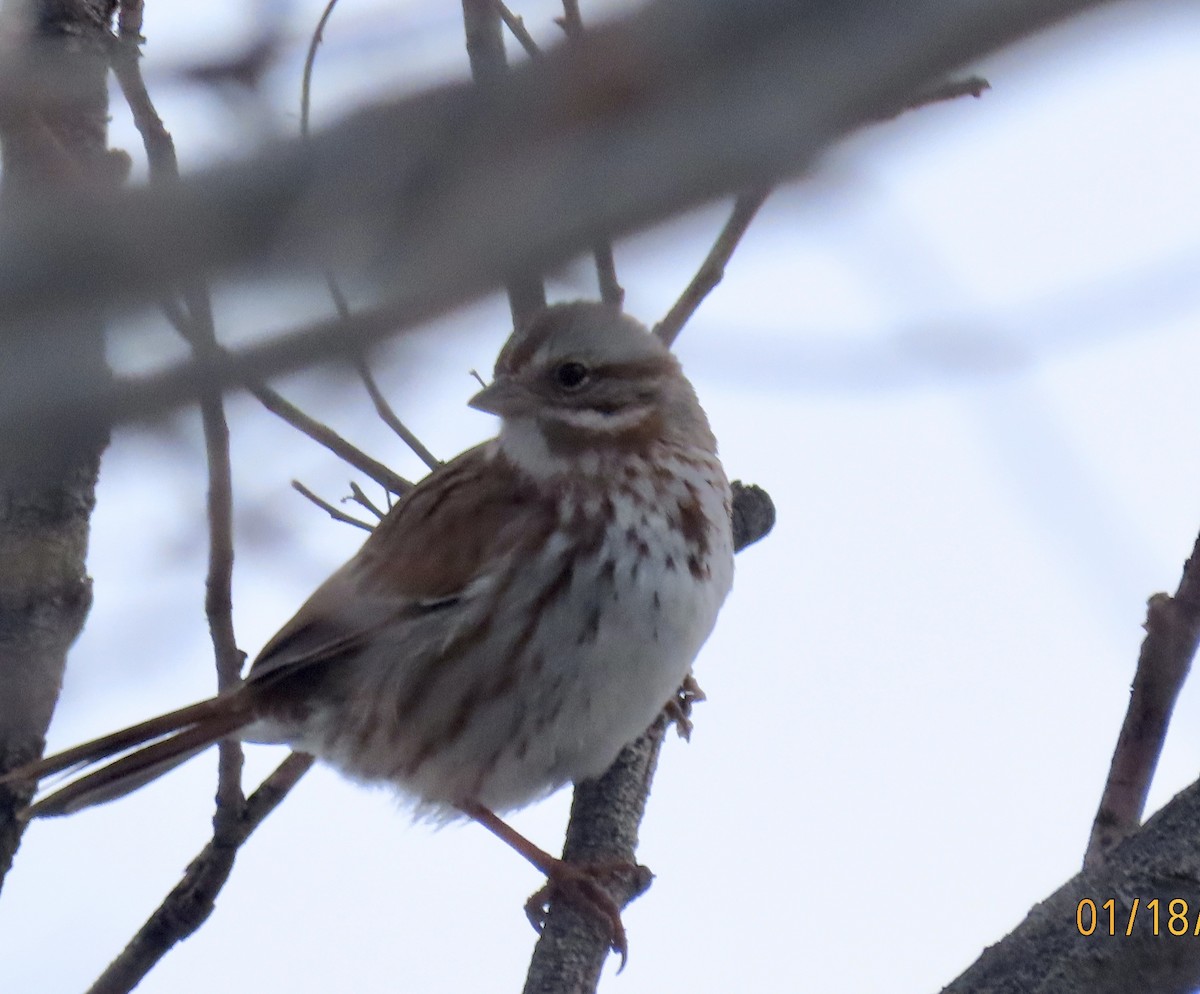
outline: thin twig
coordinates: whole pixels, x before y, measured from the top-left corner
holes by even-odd
[[[383,395],[374,379],[366,362],[361,359],[358,364],[359,373],[379,416],[432,471],[442,464],[400,420]]]
[[[695,276],[668,313],[656,327],[654,333],[670,346],[705,298],[723,279],[725,268],[761,205],[771,191],[769,187],[743,193],[736,198],[732,213]],[[918,93],[894,112],[880,115],[880,120],[894,117],[906,111],[968,95],[978,97],[990,87],[986,80],[975,75],[963,79],[944,82]],[[564,0],[564,7],[572,6],[575,0]]]
[[[355,518],[319,497],[304,485],[297,480],[293,480],[291,484],[294,489],[326,512],[335,520],[361,528],[367,531],[373,531],[373,526],[369,523]]]
[[[362,451],[323,423],[306,414],[269,387],[247,383],[247,389],[270,411],[372,479],[381,486],[398,495],[403,495],[412,489],[413,484]]]
[[[183,877],[118,956],[90,988],[88,994],[127,994],[171,946],[195,932],[211,914],[216,893],[212,886],[215,880],[218,891],[230,874],[234,853],[277,806],[313,764],[313,757],[302,753],[291,753],[247,799],[237,819],[230,824],[219,840],[215,836],[189,865]]]
[[[322,40],[324,30],[338,0],[329,0],[314,30],[306,56],[303,74],[300,117],[300,130],[303,138],[309,135],[311,88],[317,52]],[[360,360],[358,367],[380,415],[431,470],[439,463],[416,437],[398,419],[383,399],[371,378],[365,362]],[[348,300],[332,270],[325,270],[324,277],[338,316],[343,319],[349,319],[351,313]],[[342,458],[366,472],[387,489],[399,495],[412,487],[405,480],[403,489],[398,490],[390,483],[383,482],[372,472],[342,454]],[[357,459],[362,463],[369,462],[378,468],[382,465],[355,449]],[[392,473],[393,483],[402,479]]]
[[[1101,862],[1116,844],[1139,829],[1145,805],[1176,700],[1188,674],[1200,640],[1200,540],[1198,536],[1174,597],[1159,592],[1149,599],[1144,638],[1138,660],[1127,709],[1093,826],[1083,866],[1087,868]]]
[[[708,294],[719,284],[725,274],[725,267],[760,207],[770,192],[769,187],[742,193],[736,199],[730,216],[696,274],[667,314],[654,328],[654,333],[668,346],[672,345],[680,332]]]
[[[137,985],[174,944],[191,934],[210,915],[216,896],[228,879],[238,847],[251,830],[242,825],[248,811],[241,781],[243,757],[240,741],[228,738],[219,743],[218,775],[211,841],[184,878],[91,988],[98,994],[123,994]],[[232,617],[233,524],[232,472],[228,430],[221,388],[211,385],[200,392],[199,400],[208,464],[209,561],[206,582],[205,609],[214,650],[218,690],[226,690],[238,682],[244,655],[238,650]],[[142,0],[124,0],[118,21],[118,36],[110,50],[113,68],[143,140],[153,185],[178,182],[179,172],[174,145],[153,105],[141,75],[140,60]],[[219,354],[209,290],[202,279],[190,279],[183,289],[186,311],[169,299],[164,310],[191,346],[196,362],[206,364]],[[263,807],[263,817],[273,804]]]
[[[339,0],[328,0],[311,38],[307,52],[302,77],[302,85],[300,115],[300,132],[303,137],[307,137],[309,133],[311,100],[311,85],[317,51],[323,39],[323,31],[336,5]]]
[[[413,487],[411,483],[371,457],[323,423],[307,415],[272,388],[258,383],[248,384],[247,388],[268,410],[370,477],[386,489],[400,495]],[[174,328],[185,337],[189,335],[190,319],[177,302],[165,300],[160,303],[162,311]],[[229,358],[231,353],[218,347],[216,353],[209,353],[210,361],[214,354]],[[427,451],[413,435],[413,441],[423,451]]]
[[[534,58],[541,54],[539,47],[528,31],[524,24],[523,18],[515,14],[500,0],[493,0],[502,20],[530,57]]]
[[[352,500],[376,516],[376,518],[382,520],[386,513],[378,507],[375,503],[371,501],[358,485],[355,481],[350,481],[349,485],[351,489],[351,498],[346,498]]]

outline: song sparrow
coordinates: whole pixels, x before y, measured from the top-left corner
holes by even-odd
[[[95,740],[12,772],[0,782],[25,781],[119,757],[32,805],[28,817],[59,815],[124,795],[227,736],[286,745],[315,755],[355,780],[393,783],[428,813],[451,817],[464,812],[503,838],[545,872],[558,893],[588,903],[608,920],[614,947],[624,952],[624,935],[616,905],[587,872],[556,859],[513,832],[494,813],[519,808],[569,782],[600,775],[624,746],[646,730],[689,673],[733,581],[730,492],[704,412],[673,354],[640,324],[603,304],[577,303],[549,307],[510,338],[497,359],[494,380],[470,404],[502,418],[499,435],[432,472],[388,513],[355,556],[328,579],[265,647],[241,684],[221,695]]]

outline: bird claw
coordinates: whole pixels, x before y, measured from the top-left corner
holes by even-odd
[[[677,692],[665,705],[664,712],[667,723],[675,725],[678,736],[689,742],[693,726],[691,715],[694,704],[704,701],[707,697],[693,676],[689,674]]]
[[[628,943],[619,908],[602,881],[630,881],[634,888],[630,900],[646,890],[654,876],[646,866],[626,861],[580,864],[557,860],[549,867],[546,884],[530,897],[525,906],[526,915],[539,935],[546,926],[552,903],[560,900],[590,914],[607,928],[610,948],[622,958],[618,972],[624,969],[628,958]]]

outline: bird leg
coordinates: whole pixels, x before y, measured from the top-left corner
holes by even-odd
[[[463,804],[459,809],[510,846],[546,876],[548,882],[526,902],[525,909],[531,923],[539,933],[543,930],[551,901],[561,899],[592,914],[608,929],[610,946],[621,958],[621,970],[627,961],[628,943],[619,908],[601,881],[605,878],[633,875],[638,894],[648,886],[652,876],[647,868],[628,861],[580,864],[567,862],[541,849],[510,826],[489,809],[477,804]]]
[[[678,736],[686,741],[690,741],[693,724],[691,717],[692,709],[695,704],[706,700],[706,696],[692,674],[689,673],[676,693],[666,704],[663,713],[667,723],[675,725]]]

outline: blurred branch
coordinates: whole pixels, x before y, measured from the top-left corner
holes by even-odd
[[[390,317],[300,329],[245,351],[241,361],[207,367],[209,377],[226,388],[247,374],[260,378],[349,352],[488,291],[515,274],[556,264],[593,243],[598,232],[626,233],[726,193],[770,184],[802,171],[837,138],[902,106],[961,63],[1106,0],[1012,0],[989,4],[960,4],[944,0],[868,0],[783,4],[759,0],[656,0],[623,20],[604,25],[481,88],[447,86],[356,113],[307,141],[280,144],[242,163],[214,168],[164,189],[142,189],[26,203],[0,247],[0,325],[27,313],[69,308],[100,297],[112,304],[158,298],[171,283],[187,276],[297,274],[337,257],[342,264],[370,266],[391,299],[378,310]],[[39,382],[0,397],[0,423],[81,407],[95,410],[110,399],[90,392],[63,397]],[[159,406],[197,395],[196,365],[161,374],[176,390],[157,395]],[[135,409],[126,383],[111,408],[126,415]]]
[[[672,345],[684,326],[707,296],[723,279],[726,266],[760,207],[770,192],[770,187],[741,193],[736,199],[730,216],[694,277],[665,317],[654,327],[654,332],[668,346]],[[907,111],[968,95],[978,98],[989,86],[987,81],[976,75],[963,79],[944,82],[916,94],[900,108],[886,114],[880,119],[889,119]]]
[[[921,108],[934,104],[958,99],[965,96],[970,96],[977,99],[990,88],[989,82],[981,77],[972,75],[959,79],[952,79],[941,82],[915,93],[904,105],[884,119],[891,119],[907,111]]]
[[[210,857],[195,862],[188,877],[189,903],[194,908],[207,909],[191,916],[154,914],[96,983],[101,990],[130,991],[176,943],[200,925],[207,917],[232,868],[237,846],[225,844],[237,831],[246,803],[241,781],[243,759],[242,744],[234,738],[219,742],[218,773]],[[200,393],[199,403],[208,464],[207,514],[210,533],[205,608],[215,657],[218,692],[225,690],[239,682],[243,656],[237,647],[232,615],[233,527],[232,466],[222,390],[211,386]],[[144,143],[152,183],[170,185],[178,182],[179,172],[174,143],[154,108],[140,71],[140,53],[143,0],[123,0],[118,19],[118,35],[111,51],[113,69]],[[219,353],[209,289],[202,279],[186,280],[183,293],[187,308],[186,314],[168,298],[167,311],[201,363]]]
[[[619,308],[623,305],[625,292],[617,279],[612,241],[606,236],[594,240],[592,248],[601,300],[605,303]],[[585,31],[578,0],[562,0],[563,14],[558,22],[569,41],[582,39]]]
[[[1084,860],[1085,869],[1103,862],[1114,846],[1139,827],[1175,703],[1188,674],[1200,640],[1200,540],[1198,536],[1174,597],[1159,592],[1149,599],[1143,640],[1128,704]]]
[[[508,70],[500,9],[494,0],[462,0],[462,6],[466,46],[473,79],[478,87],[485,90],[501,79]],[[520,327],[527,323],[531,316],[546,305],[544,282],[536,267],[528,266],[512,270],[504,282],[514,327]]]
[[[638,835],[665,731],[681,713],[686,722],[690,702],[697,699],[698,686],[690,677],[681,690],[675,708],[669,708],[640,739],[624,748],[609,769],[597,779],[576,784],[562,858],[574,862],[635,864]],[[596,923],[594,916],[569,904],[553,904],[532,956],[524,990],[525,994],[589,994],[596,989],[603,964],[610,950],[611,937]],[[734,548],[738,552],[766,536],[774,525],[776,511],[768,494],[761,488],[736,481],[732,484]],[[642,892],[631,878],[615,884],[625,889],[611,896],[622,908]]]

